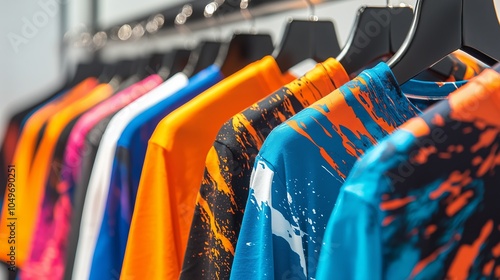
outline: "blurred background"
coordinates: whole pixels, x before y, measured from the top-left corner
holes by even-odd
[[[3,133],[6,119],[11,113],[31,103],[36,99],[56,89],[75,68],[78,61],[86,58],[89,51],[63,40],[64,35],[78,37],[78,34],[92,28],[92,23],[97,22],[98,28],[105,29],[117,24],[187,2],[187,0],[102,0],[93,1],[98,6],[92,7],[92,0],[2,0],[0,6],[0,137]],[[223,37],[228,36],[236,30],[248,31],[252,24],[246,20],[229,24],[225,24],[219,27],[205,29],[182,35],[176,31],[165,34],[156,34],[135,42],[128,42],[104,47],[103,58],[111,60],[149,53],[154,50],[165,51],[180,45],[194,46],[199,39],[217,36]],[[342,44],[347,39],[358,9],[365,4],[377,4],[384,5],[386,1],[364,0],[345,0],[319,4],[315,7],[316,13],[320,18],[333,19],[337,25],[338,35]],[[268,16],[256,17],[254,25],[255,30],[271,33],[276,43],[280,39],[287,17],[307,18],[310,12],[304,0],[292,1],[303,8],[291,9]],[[30,28],[28,21],[36,28]],[[93,11],[97,11],[97,15],[93,15]],[[407,3],[413,4],[414,0]]]
[[[122,23],[185,3],[188,0],[10,0],[2,0],[0,7],[0,137],[3,133],[7,116],[44,95],[59,87],[75,68],[78,62],[87,58],[92,53],[80,43],[91,38],[85,37],[86,31],[107,29]],[[307,19],[311,12],[305,0],[281,1],[278,5],[290,5],[278,7],[277,11],[270,11],[271,15],[259,16],[252,21],[241,20],[216,27],[196,29],[182,33],[174,28],[166,32],[156,34],[134,41],[109,44],[101,50],[103,59],[114,60],[142,55],[158,51],[166,51],[177,46],[194,47],[201,38],[226,38],[236,31],[248,31],[251,27],[260,32],[269,32],[278,43],[288,17]],[[341,45],[345,43],[353,25],[357,10],[364,5],[387,5],[387,0],[332,0],[324,3],[315,0],[315,14],[321,19],[330,19],[335,22]],[[405,4],[414,5],[416,0],[405,0]],[[402,1],[388,1],[393,5],[398,5]],[[500,0],[495,0],[498,8]],[[251,0],[249,11],[252,12]]]

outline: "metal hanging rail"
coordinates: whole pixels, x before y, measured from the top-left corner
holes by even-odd
[[[140,17],[105,28],[101,28],[95,27],[92,35],[93,41],[97,48],[103,47],[107,41],[132,41],[137,40],[143,37],[172,32],[178,32],[178,27],[185,27],[192,31],[204,29],[211,27],[244,20],[245,18],[245,13],[251,13],[251,18],[275,14],[290,10],[308,7],[311,3],[315,5],[332,1],[334,0],[315,0],[313,1],[299,0],[197,0],[193,0],[186,3],[174,6],[146,16]],[[94,22],[93,26],[97,26],[96,22],[99,15],[93,15]],[[96,12],[97,8],[92,11]]]

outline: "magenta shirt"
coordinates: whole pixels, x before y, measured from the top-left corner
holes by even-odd
[[[21,271],[20,279],[48,279],[55,280],[62,279],[64,275],[66,252],[70,229],[72,209],[71,197],[72,189],[79,178],[80,166],[84,153],[85,138],[89,131],[103,119],[118,111],[164,82],[159,75],[152,75],[131,86],[102,102],[81,116],[71,131],[65,149],[63,163],[61,167],[60,182],[50,183],[53,187],[47,189],[39,215],[30,256]]]

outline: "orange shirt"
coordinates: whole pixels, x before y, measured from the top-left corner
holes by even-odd
[[[75,90],[87,94],[71,103],[66,104],[51,112],[53,115],[49,120],[42,139],[33,159],[32,168],[25,171],[23,169],[24,176],[19,176],[20,181],[16,182],[17,187],[15,192],[16,200],[16,208],[12,216],[5,206],[0,223],[1,228],[6,228],[9,223],[13,221],[8,218],[16,217],[15,246],[16,265],[21,267],[28,256],[33,232],[40,205],[44,194],[49,168],[52,168],[50,161],[59,136],[65,127],[75,118],[85,111],[111,95],[113,91],[111,86],[106,84],[97,86],[89,92],[89,87],[85,88],[80,84]],[[5,242],[0,242],[0,260],[10,261],[8,255],[12,245]],[[8,240],[10,233],[2,230],[0,233],[0,240]],[[19,166],[15,161],[17,173],[27,166],[24,162]],[[96,86],[96,80],[93,80],[93,85]],[[19,146],[21,150],[23,146]]]
[[[150,140],[142,173],[121,275],[121,279],[178,279],[181,269],[195,207],[196,198],[203,176],[206,156],[221,126],[234,115],[295,79],[292,75],[283,75],[272,57],[268,56],[257,62],[253,63],[211,88],[169,115],[160,122]]]
[[[25,179],[29,173],[34,155],[36,151],[36,141],[42,127],[55,113],[83,97],[89,92],[97,86],[98,82],[96,78],[88,78],[60,97],[51,102],[50,102],[35,112],[27,121],[20,135],[14,154],[12,162],[14,164],[18,167],[16,180],[18,185],[22,182],[18,181],[23,173],[24,175],[22,179]]]
[[[35,112],[27,121],[22,131],[13,156],[12,165],[15,165],[15,184],[14,200],[8,201],[8,192],[5,193],[5,206],[2,211],[0,223],[2,227],[7,225],[6,222],[11,220],[7,220],[8,217],[18,218],[18,191],[27,189],[27,182],[32,160],[34,156],[37,138],[42,126],[57,112],[83,97],[90,91],[97,86],[98,82],[96,78],[88,78],[60,97],[44,106]],[[6,244],[9,242],[1,242],[0,248],[1,254],[0,260],[10,261],[10,257],[7,257],[4,253],[8,247],[10,252],[10,246],[18,244]],[[7,240],[11,233],[4,230],[0,230],[0,240]],[[17,242],[17,234],[23,235],[24,227],[16,227],[14,243]],[[7,206],[8,202],[14,202],[15,206],[12,215]],[[19,266],[17,255],[17,245],[16,248],[15,264]]]

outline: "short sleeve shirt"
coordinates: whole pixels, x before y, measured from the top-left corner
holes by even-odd
[[[499,195],[498,183],[500,179],[499,155],[500,139],[500,74],[492,70],[485,70],[482,74],[422,115],[409,121],[365,155],[356,165],[342,190],[327,228],[318,271],[318,279],[331,279],[331,275],[338,275],[340,279],[499,279],[500,271],[497,260],[500,255],[500,209],[497,202]]]
[[[355,162],[369,148],[409,119],[421,112],[403,93],[404,91],[417,92],[417,89],[407,88],[402,91],[386,64],[381,63],[374,68],[364,71],[356,78],[299,113],[271,132],[264,144],[257,157],[252,175],[249,194],[231,273],[231,279],[243,279],[251,276],[258,279],[280,279],[285,278],[314,279],[324,231],[340,189]],[[426,85],[434,89],[426,93],[444,98],[459,85],[453,83],[443,87],[433,82]]]
[[[181,279],[207,279],[215,276],[221,279],[228,279],[245,207],[247,199],[251,173],[255,158],[265,139],[274,128],[289,118],[349,81],[349,77],[338,61],[330,59],[318,65],[304,76],[286,85],[279,90],[233,117],[220,129],[215,142],[209,152],[206,160],[204,176],[197,199],[195,211],[184,261]]]

